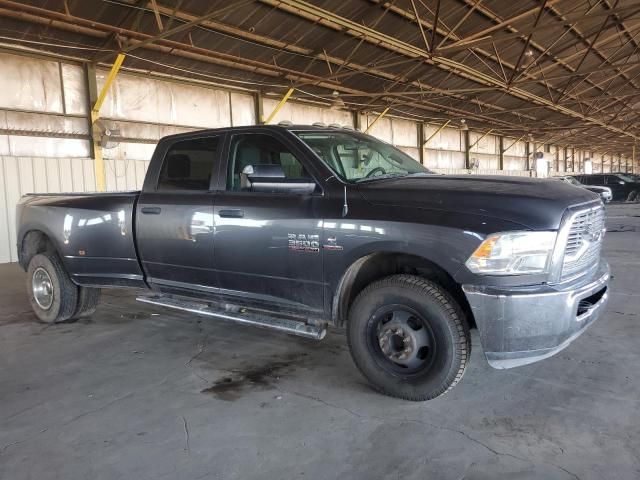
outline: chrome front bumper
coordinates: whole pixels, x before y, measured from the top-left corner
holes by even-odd
[[[604,312],[609,296],[608,287],[610,275],[609,265],[602,259],[598,268],[594,274],[577,285],[564,289],[546,285],[534,288],[516,289],[463,285],[463,289],[473,312],[486,358],[493,368],[504,369],[528,364],[550,357],[565,348]]]

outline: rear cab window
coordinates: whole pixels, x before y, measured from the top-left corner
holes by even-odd
[[[219,163],[220,149],[222,141],[222,135],[209,136],[179,141],[173,144],[168,150],[164,158],[157,184],[157,191],[206,191],[210,189],[211,179],[217,171]]]

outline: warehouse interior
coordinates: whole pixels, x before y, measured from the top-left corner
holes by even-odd
[[[536,152],[548,153],[551,172],[584,172],[584,159],[591,159],[593,172],[634,172],[639,168],[634,149],[639,135],[635,121],[638,67],[637,6],[632,2],[531,2],[524,4],[460,2],[324,2],[320,5],[292,1],[222,2],[141,2],[120,0],[93,2],[0,2],[3,86],[0,98],[0,152],[5,193],[0,211],[0,225],[9,232],[1,242],[0,262],[16,261],[13,211],[20,194],[35,192],[139,189],[153,149],[161,136],[197,129],[284,121],[349,125],[397,146],[436,172],[530,175]],[[119,54],[123,54],[119,68],[93,121],[92,112]],[[273,112],[286,95],[286,104]],[[103,162],[95,166],[96,152]]]
[[[437,174],[536,177],[605,173],[640,173],[640,122],[640,4],[633,0],[244,0],[203,2],[194,0],[0,0],[0,371],[0,478],[408,478],[628,479],[640,477],[638,313],[639,203],[626,202],[608,205],[604,253],[614,272],[609,313],[575,344],[555,358],[504,373],[486,366],[477,337],[473,337],[473,365],[458,389],[425,405],[400,402],[373,394],[348,361],[348,351],[339,331],[318,345],[173,312],[158,312],[117,289],[105,294],[94,318],[46,327],[31,315],[18,262],[16,206],[25,193],[139,191],[158,140],[168,135],[215,128],[285,123],[331,125],[359,130],[395,146]],[[205,393],[208,387],[238,374],[243,380],[227,390]]]

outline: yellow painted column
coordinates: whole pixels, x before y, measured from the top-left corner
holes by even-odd
[[[126,55],[119,53],[112,67],[93,107],[91,111],[91,120],[92,132],[94,159],[94,164],[96,183],[96,187],[98,191],[105,191],[106,187],[105,167],[100,140],[95,134],[96,123],[99,118],[100,109],[112,84],[116,77]]]
[[[264,122],[264,124],[269,124],[275,117],[285,104],[294,91],[294,88],[290,88],[285,94],[278,104],[276,106],[269,116],[268,116]]]

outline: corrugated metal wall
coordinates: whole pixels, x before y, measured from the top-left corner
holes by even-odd
[[[23,194],[34,192],[53,193],[68,191],[82,192],[95,190],[95,181],[93,160],[85,158],[62,158],[28,157],[0,156],[0,185],[4,186],[0,199],[0,263],[13,262],[18,260],[15,247],[16,241],[15,205]]]

